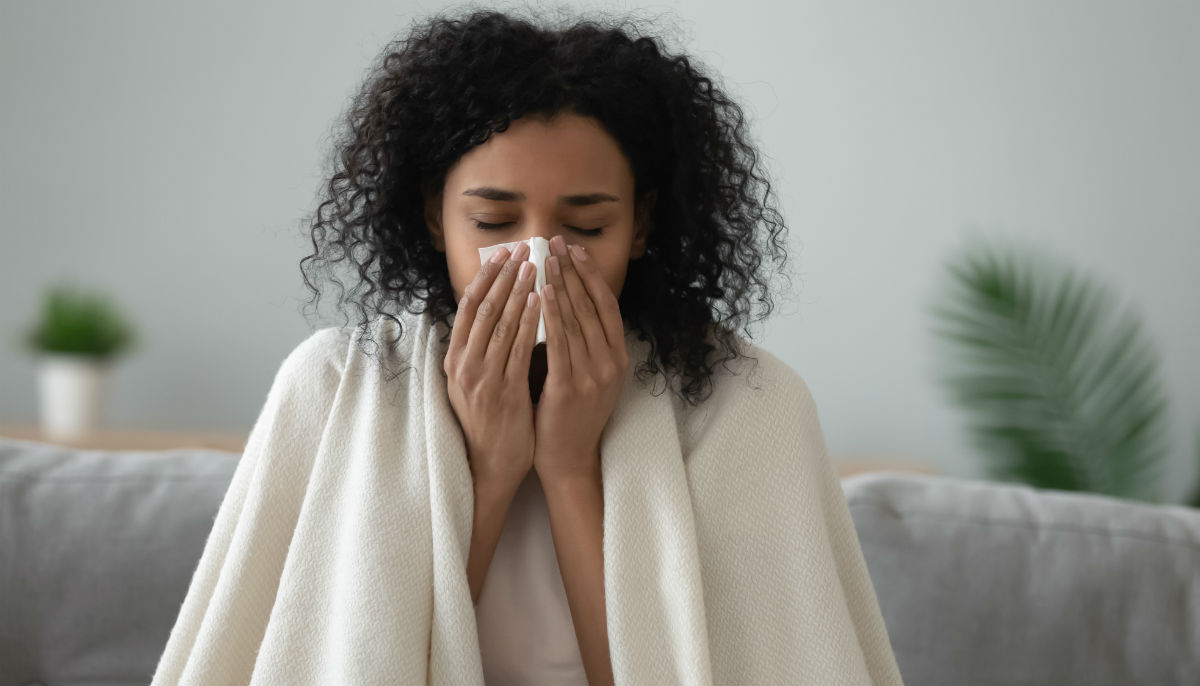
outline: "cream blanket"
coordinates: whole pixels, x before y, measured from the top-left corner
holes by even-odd
[[[298,345],[281,364],[222,502],[152,684],[484,684],[477,629],[466,573],[473,518],[473,491],[463,437],[449,402],[443,368],[445,345],[428,315],[404,315],[404,336],[397,351],[416,368],[389,382],[373,357],[359,353],[353,327],[322,328]],[[902,683],[839,480],[831,467],[813,399],[802,377],[768,352],[742,341],[761,363],[718,365],[713,396],[694,409],[657,384],[640,384],[633,374],[647,347],[631,331],[627,337],[631,366],[622,396],[602,436],[604,585],[612,666],[616,684],[898,684]],[[379,344],[395,334],[395,322],[381,317],[373,324]]]

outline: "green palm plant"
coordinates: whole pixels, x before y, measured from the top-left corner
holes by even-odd
[[[1200,508],[1200,477],[1198,477],[1197,482],[1193,491],[1186,504],[1190,505],[1191,507]],[[1197,443],[1196,448],[1197,450],[1198,464],[1200,464],[1200,428],[1197,431]]]
[[[986,457],[991,478],[1024,483],[1041,488],[1090,492],[1161,503],[1159,470],[1168,451],[1164,393],[1158,354],[1142,334],[1141,320],[1134,309],[1118,312],[1116,298],[1107,286],[1028,247],[998,248],[975,236],[960,256],[946,264],[953,278],[944,298],[930,309],[943,325],[935,331],[942,343],[938,380],[955,404],[968,414],[970,442]]]

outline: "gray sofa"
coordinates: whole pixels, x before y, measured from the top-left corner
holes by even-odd
[[[907,684],[1200,684],[1200,512],[1182,507],[1145,505],[1098,496],[939,476],[880,471],[849,477],[842,482],[901,671]],[[103,452],[72,450],[34,442],[0,439],[0,684],[148,684],[175,618],[236,463],[236,454],[205,450]]]

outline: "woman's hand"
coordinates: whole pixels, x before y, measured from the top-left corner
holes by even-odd
[[[625,343],[624,325],[615,295],[579,246],[572,246],[569,251],[562,236],[556,236],[550,243],[552,255],[547,258],[547,282],[543,300],[547,341],[547,378],[536,410],[534,466],[542,483],[565,479],[600,480],[599,440],[621,394],[629,363]]]
[[[529,246],[521,243],[508,260],[508,250],[502,247],[480,269],[475,279],[465,290],[459,304],[444,364],[450,402],[465,435],[471,472],[474,482],[514,488],[524,479],[533,465],[534,443],[533,417],[528,378],[530,359],[536,336],[539,314],[538,296],[533,291],[533,265],[527,262]]]

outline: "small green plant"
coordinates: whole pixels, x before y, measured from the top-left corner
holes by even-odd
[[[1048,260],[1037,250],[1002,250],[975,239],[960,256],[947,265],[956,280],[932,310],[944,326],[936,331],[946,347],[936,358],[941,367],[939,380],[956,406],[970,416],[969,434],[987,460],[991,478],[1022,482],[1040,488],[1091,492],[1161,503],[1159,468],[1167,455],[1166,404],[1158,352],[1142,334],[1142,323],[1135,309],[1119,311],[1115,297],[1106,285]],[[1200,506],[1200,485],[1192,502]]]
[[[61,285],[50,288],[44,298],[40,321],[26,333],[25,344],[36,352],[74,354],[106,359],[115,356],[133,343],[135,338],[133,329],[105,296],[91,295],[74,286]]]

